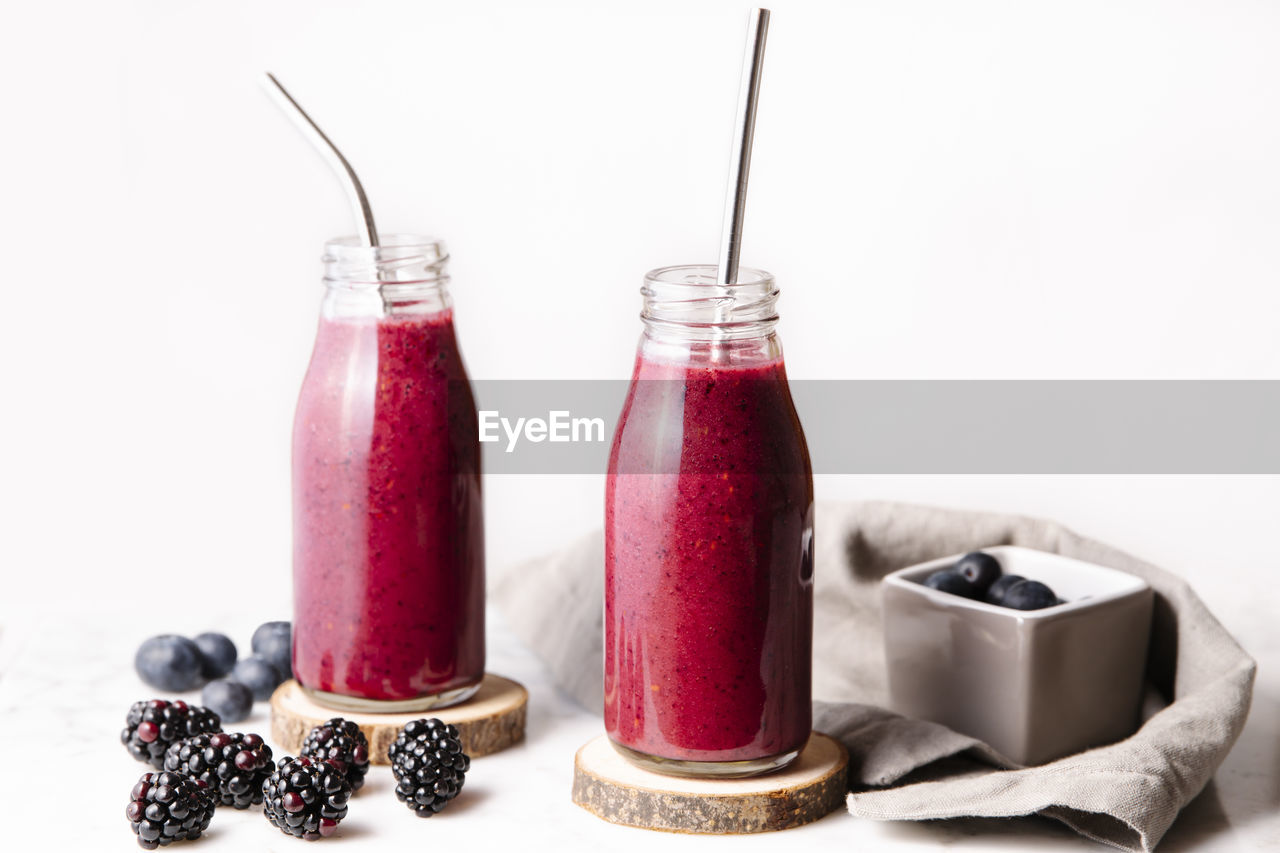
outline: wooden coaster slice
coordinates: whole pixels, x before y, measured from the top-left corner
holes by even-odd
[[[847,790],[847,754],[842,744],[816,731],[796,761],[779,772],[743,779],[695,779],[660,775],[634,766],[614,750],[604,734],[585,744],[576,755],[572,796],[575,803],[606,821],[636,827],[675,832],[709,834],[744,834],[786,829],[814,821],[842,806]]]
[[[382,714],[337,710],[318,704],[293,680],[286,681],[275,691],[270,700],[272,716],[271,729],[274,741],[288,754],[296,754],[307,734],[312,728],[334,717],[342,717],[356,723],[368,738],[371,763],[388,764],[387,750],[404,724],[415,719],[435,717],[458,728],[464,751],[474,758],[498,752],[522,740],[524,736],[528,691],[518,682],[486,672],[481,688],[466,702],[451,707],[406,713]]]

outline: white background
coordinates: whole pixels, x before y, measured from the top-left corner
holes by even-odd
[[[230,608],[249,592],[264,618],[287,614],[290,545],[288,443],[294,401],[314,331],[323,241],[353,229],[339,186],[260,87],[263,70],[274,70],[340,144],[364,179],[383,230],[431,232],[450,243],[459,334],[473,378],[617,378],[629,375],[643,272],[658,265],[714,261],[745,14],[740,2],[152,2],[51,2],[8,8],[0,31],[3,275],[0,339],[4,386],[0,621],[17,624],[34,615],[119,611],[122,635],[205,629],[158,605],[186,594]],[[789,373],[800,378],[1280,378],[1280,4],[1257,2],[777,2],[769,42],[743,259],[778,276]],[[818,498],[882,497],[1051,516],[1186,575],[1245,645],[1265,645],[1280,562],[1274,549],[1280,482],[1277,478],[819,477]],[[600,523],[600,477],[520,478],[486,481],[491,577]],[[1280,688],[1264,669],[1258,696],[1273,707]]]
[[[330,131],[362,174],[384,230],[429,231],[452,246],[459,333],[473,378],[625,378],[631,368],[642,273],[661,264],[714,261],[745,14],[740,3],[227,2],[29,3],[0,34],[3,103],[5,283],[0,332],[5,367],[6,525],[12,576],[5,612],[44,597],[46,571],[70,581],[60,595],[88,603],[119,593],[125,564],[184,589],[203,573],[264,582],[282,601],[287,594],[290,418],[314,331],[323,241],[354,228],[339,185],[259,85],[271,68]],[[1280,378],[1280,3],[777,2],[773,11],[743,260],[775,272],[783,288],[781,331],[793,378]],[[1183,570],[1229,544],[1242,561],[1276,568],[1265,526],[1250,525],[1251,511],[1280,508],[1277,482],[849,479],[819,482],[819,496],[880,496],[1045,513]],[[488,482],[492,574],[599,522],[602,487],[593,478]],[[1210,515],[1193,528],[1162,518]]]

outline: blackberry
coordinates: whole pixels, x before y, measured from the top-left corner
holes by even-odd
[[[206,783],[221,804],[243,809],[262,802],[262,783],[276,770],[270,747],[257,734],[219,733],[195,736],[171,745],[166,754],[164,764],[166,770],[180,773]]]
[[[397,781],[395,793],[398,799],[405,803],[420,817],[430,817],[445,807],[460,791],[470,764],[470,758],[463,752],[457,728],[436,719],[420,719],[406,724],[388,750],[393,773]]]
[[[286,834],[310,840],[332,835],[338,824],[346,815],[352,790],[342,769],[329,762],[317,761],[304,757],[295,758],[286,756],[262,785],[264,812],[268,820]]]
[[[141,847],[151,849],[181,840],[196,840],[207,828],[215,808],[215,798],[211,790],[204,782],[173,772],[148,773],[143,775],[133,789],[131,801],[126,808],[126,815]]]
[[[327,761],[344,772],[353,792],[357,791],[364,785],[364,779],[369,767],[369,752],[367,738],[355,723],[336,716],[311,730],[304,741],[299,754],[317,761]]]
[[[121,740],[133,757],[150,764],[158,770],[163,768],[166,751],[174,743],[196,735],[221,731],[221,719],[216,713],[202,706],[189,706],[181,700],[170,702],[158,699],[133,703],[127,715],[126,726],[121,733]]]

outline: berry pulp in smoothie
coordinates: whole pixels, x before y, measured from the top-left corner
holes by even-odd
[[[381,318],[322,318],[296,412],[293,440],[294,514],[294,677],[306,688],[363,699],[407,701],[479,683],[484,669],[484,561],[477,412],[454,332],[450,309],[433,313],[393,315]]]
[[[729,762],[763,759],[803,748],[811,729],[812,535],[812,487],[807,449],[790,394],[781,357],[737,366],[663,363],[641,353],[613,443],[606,496],[605,726],[613,742],[648,756],[680,761]]]

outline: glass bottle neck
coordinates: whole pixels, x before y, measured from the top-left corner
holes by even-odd
[[[379,235],[380,245],[376,247],[365,246],[355,237],[342,238],[328,242],[323,260],[326,291],[321,313],[327,318],[433,314],[452,308],[447,267],[449,256],[444,243],[433,238],[414,235]]]
[[[730,369],[760,366],[782,361],[781,343],[776,333],[771,332],[766,335],[723,340],[694,339],[657,335],[647,329],[640,341],[638,355],[640,361],[655,365],[665,365]]]
[[[781,357],[781,345],[776,334],[778,289],[772,274],[756,269],[741,268],[738,283],[718,284],[714,265],[683,265],[657,269],[647,274],[642,289],[644,305],[641,317],[645,328],[640,347],[640,358],[679,364],[706,364],[710,366],[733,366],[778,361]]]

